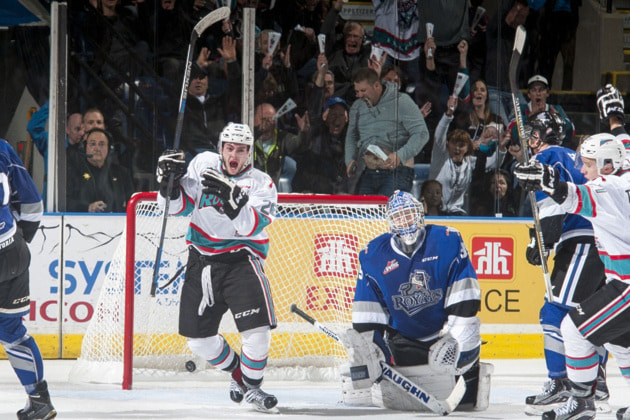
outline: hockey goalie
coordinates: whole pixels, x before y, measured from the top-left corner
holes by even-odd
[[[485,410],[488,406],[492,365],[479,362],[481,341],[479,312],[481,292],[476,275],[459,232],[452,228],[434,225],[425,225],[423,206],[410,193],[397,191],[388,200],[386,216],[391,231],[372,239],[359,255],[360,266],[352,312],[353,327],[341,336],[350,362],[342,372],[342,386],[344,403],[354,405],[374,405],[398,410],[427,411],[432,409],[409,393],[409,388],[414,386],[437,400],[447,400],[461,375],[465,380],[466,390],[462,398],[455,403],[457,410]],[[400,381],[382,376],[390,370],[386,367],[391,367],[409,381]]]

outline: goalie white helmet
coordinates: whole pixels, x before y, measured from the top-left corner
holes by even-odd
[[[615,114],[623,119],[624,117],[624,100],[619,90],[611,84],[607,84],[597,91],[597,104],[600,120],[607,120],[611,114]]]
[[[583,141],[580,147],[580,155],[587,158],[594,159],[596,162],[599,175],[605,175],[601,171],[606,164],[612,164],[614,173],[621,169],[625,158],[625,149],[623,143],[611,134],[605,133],[601,133],[589,137]]]
[[[221,132],[219,137],[218,146],[219,153],[221,153],[224,143],[230,143],[243,144],[248,146],[249,154],[245,166],[251,165],[252,160],[254,137],[248,125],[230,122]]]
[[[411,253],[419,242],[420,244],[424,239],[425,234],[424,211],[423,205],[417,200],[410,193],[397,190],[388,200],[386,211],[386,217],[395,240],[403,252]]]

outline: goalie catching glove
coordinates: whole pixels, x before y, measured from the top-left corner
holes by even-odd
[[[164,197],[169,196],[170,199],[176,199],[180,194],[179,182],[186,172],[187,171],[184,152],[180,150],[165,150],[159,158],[157,166],[156,175],[157,182],[160,184],[160,194]],[[169,192],[168,190],[168,182],[170,175],[173,175],[173,183]]]
[[[480,320],[476,317],[467,317],[449,316],[447,331],[442,337],[431,346],[429,350],[428,363],[430,368],[435,372],[444,373],[455,375],[461,375],[470,369],[479,358],[481,341],[480,334]]]
[[[226,176],[213,169],[207,168],[202,174],[203,178],[202,183],[204,187],[202,191],[206,194],[217,196],[221,200],[223,205],[220,207],[215,207],[219,211],[223,211],[232,221],[236,218],[241,210],[248,201],[249,197],[242,189]]]
[[[526,191],[542,191],[558,203],[562,203],[566,199],[568,188],[566,183],[560,181],[558,171],[550,165],[543,164],[533,159],[526,163],[518,163],[514,169],[514,173],[520,184]]]

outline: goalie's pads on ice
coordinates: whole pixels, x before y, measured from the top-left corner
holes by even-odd
[[[435,372],[456,375],[461,375],[473,366],[479,357],[481,343],[480,332],[480,320],[476,317],[467,317],[449,316],[446,332],[440,339],[430,347],[428,359],[429,365]]]
[[[369,389],[373,383],[381,380],[382,376],[382,370],[380,362],[386,360],[383,350],[375,343],[379,341],[385,346],[383,339],[379,332],[375,331],[368,331],[360,333],[354,329],[348,329],[340,338],[346,350],[349,363],[349,375],[353,389]]]
[[[375,406],[403,411],[413,411],[430,412],[429,408],[423,405],[389,381],[384,380],[372,386],[371,391],[371,401],[366,397],[364,389],[361,394],[354,394],[344,391],[344,403],[355,405]],[[494,368],[492,364],[482,362],[463,375],[466,381],[467,391],[455,411],[482,411],[488,409],[491,385],[491,376]],[[437,399],[446,400],[454,389],[456,382],[456,376],[437,373],[426,365],[404,367],[397,366],[397,370],[415,384],[431,394]]]

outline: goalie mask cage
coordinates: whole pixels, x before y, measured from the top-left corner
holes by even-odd
[[[386,196],[343,196],[279,194],[277,218],[267,229],[270,240],[270,250],[264,267],[270,281],[278,325],[272,333],[266,378],[314,380],[330,379],[347,357],[343,347],[291,312],[290,305],[295,303],[322,322],[341,332],[350,326],[355,284],[359,268],[358,253],[370,240],[389,230],[385,218]],[[113,256],[90,322],[82,341],[81,353],[69,377],[76,382],[122,383],[123,389],[131,389],[133,380],[167,376],[171,378],[196,374],[217,375],[210,365],[191,353],[184,337],[178,335],[178,305],[188,252],[185,239],[190,217],[169,216],[167,224],[158,279],[158,287],[154,297],[149,296],[162,211],[157,206],[156,193],[140,193],[133,196],[127,207],[126,229]],[[219,331],[236,352],[240,353],[240,338],[229,310],[223,318]]]

